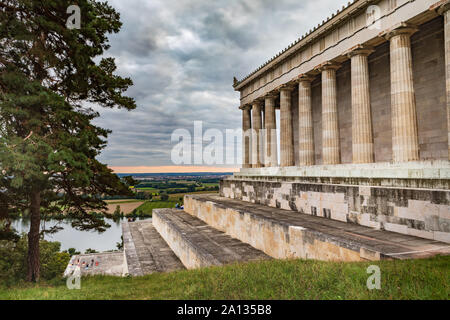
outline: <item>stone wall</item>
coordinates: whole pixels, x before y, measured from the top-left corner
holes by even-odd
[[[340,69],[338,69],[336,73],[337,89],[337,102],[338,112],[339,134],[341,150],[341,163],[352,163],[352,116],[351,93],[351,66],[350,59],[342,64]]]
[[[412,36],[411,41],[413,60],[414,84],[416,95],[416,104],[418,119],[418,123],[420,154],[421,160],[434,159],[448,159],[448,139],[446,117],[447,117],[446,104],[445,71],[445,61],[443,17],[439,17],[421,26],[420,32]]]
[[[391,115],[390,74],[389,43],[384,43],[376,48],[375,52],[369,56],[369,76],[372,118],[375,162],[379,162],[392,161],[392,134]]]
[[[212,202],[199,199],[194,195],[186,195],[184,199],[185,211],[205,222],[209,225],[259,250],[276,259],[296,258],[311,259],[330,261],[351,261],[380,260],[381,258],[378,252],[371,251],[349,242],[343,243],[313,230],[307,230],[301,227],[291,226],[278,222],[273,221],[251,213],[239,211],[233,208],[228,208]]]
[[[252,177],[247,179],[241,178],[226,179],[221,182],[220,192],[221,196],[269,206],[327,218],[350,223],[354,223],[376,229],[385,230],[450,243],[450,191],[414,188],[401,188],[365,185],[351,185],[337,182],[344,179],[334,178],[335,184],[327,183],[319,183],[297,182],[290,178],[277,177],[275,182],[263,178]]]
[[[444,42],[443,17],[438,17],[422,25],[419,31],[411,37],[412,44],[414,84],[416,95],[420,152],[420,160],[444,160],[448,159],[447,127],[445,80]],[[381,162],[392,161],[392,141],[390,81],[390,68],[389,43],[385,42],[377,47],[374,53],[369,56],[370,90],[375,158],[375,162]],[[352,163],[352,122],[350,60],[344,62],[337,72],[338,115],[339,120],[341,151],[341,163]],[[312,103],[314,128],[315,158],[316,164],[322,164],[321,81],[318,75],[312,84]],[[292,93],[292,105],[294,136],[294,147],[296,163],[298,162],[298,89]]]

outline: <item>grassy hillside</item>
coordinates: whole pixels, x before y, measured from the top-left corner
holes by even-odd
[[[62,280],[57,284],[23,285],[11,288],[0,288],[0,299],[448,299],[450,294],[450,256],[424,260],[404,261],[386,261],[370,263],[336,263],[298,260],[286,261],[274,261],[183,271],[166,274],[157,274],[136,278],[92,277],[82,279],[81,290],[68,290]],[[377,264],[381,269],[381,290],[368,290],[366,286],[368,275],[366,271],[370,264]]]

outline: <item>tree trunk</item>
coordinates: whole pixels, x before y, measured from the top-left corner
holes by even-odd
[[[31,282],[35,282],[39,281],[40,273],[39,245],[40,235],[40,216],[41,196],[39,191],[33,191],[31,197],[31,208],[30,230],[28,234],[28,269],[27,280]]]

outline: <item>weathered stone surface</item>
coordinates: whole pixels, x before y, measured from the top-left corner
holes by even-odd
[[[266,144],[265,149],[264,165],[267,167],[273,167],[278,166],[277,135],[276,127],[276,123],[275,100],[276,96],[272,94],[265,97],[265,111],[264,109],[265,122],[264,120],[266,136],[265,139]]]
[[[391,107],[393,150],[393,161],[400,162],[415,161],[419,160],[419,150],[417,120],[416,105],[416,100],[414,88],[411,43],[411,35],[418,31],[418,27],[407,24],[401,23],[399,27],[386,33],[386,37],[390,42],[391,100]]]
[[[279,176],[270,180],[263,176],[258,179],[253,177],[241,178],[237,177],[221,181],[221,196],[232,199],[236,199],[280,209],[289,210],[339,221],[353,223],[372,228],[390,231],[432,239],[442,239],[442,232],[449,232],[450,190],[401,188],[364,185],[333,184],[328,182],[324,183],[301,181],[286,177]]]
[[[359,46],[349,53],[351,60],[351,70],[352,102],[352,145],[353,163],[370,163],[374,161],[373,140],[372,131],[373,133],[372,124],[370,102],[369,68],[368,63],[368,55],[374,51],[370,48]]]
[[[72,256],[68,265],[64,273],[64,278],[77,273],[82,276],[99,275],[122,276],[127,273],[123,252],[113,252],[109,253],[102,253],[78,255]],[[75,270],[79,267],[79,271]]]
[[[245,262],[270,259],[267,255],[245,243],[231,237],[207,224],[201,220],[182,211],[174,209],[157,209],[153,211],[153,219],[155,227],[168,244],[183,263],[188,269],[204,267],[216,265],[222,265],[240,262]]]
[[[440,1],[434,6],[430,9],[438,11],[437,12],[444,16],[444,25],[445,59],[445,66],[446,88],[446,99],[447,119],[448,141],[449,151],[448,155],[450,160],[450,1]]]
[[[135,222],[123,222],[122,225],[124,246],[124,250],[127,264],[128,273],[133,276],[140,276],[157,272],[169,272],[184,269],[183,265],[164,240],[158,233],[153,225],[151,220],[144,220]]]
[[[321,67],[322,77],[322,158],[324,164],[338,164],[341,162],[340,151],[339,126],[338,120],[337,99],[336,71],[340,66],[330,63],[326,63],[325,66]]]
[[[298,151],[299,165],[304,166],[315,165],[314,156],[314,132],[312,112],[311,93],[311,84],[313,77],[303,76],[299,80],[298,112],[298,133],[297,131],[298,139]]]
[[[185,195],[185,211],[194,216],[204,221],[209,225],[262,251],[274,258],[300,258],[343,261],[357,261],[366,260],[418,258],[428,257],[438,254],[450,254],[450,245],[440,242],[386,231],[376,230],[354,224],[350,224],[314,216],[225,198],[214,195]]]
[[[294,143],[293,134],[292,96],[291,95],[293,88],[292,86],[283,86],[280,90],[280,167],[287,167],[295,165]]]
[[[243,129],[242,143],[243,151],[242,149],[243,163],[243,168],[251,168],[251,153],[250,155],[251,147],[251,138],[252,140],[251,131],[251,111],[250,107],[244,107],[246,108],[242,108],[242,131]]]
[[[252,108],[252,129],[253,133],[252,140],[252,168],[258,168],[262,167],[262,153],[263,149],[262,142],[262,112],[261,108],[262,106],[260,101],[254,101]]]
[[[450,189],[450,162],[446,161],[423,161],[419,162],[411,162],[398,164],[392,163],[352,164],[328,165],[322,165],[302,167],[276,168],[244,169],[234,175],[231,179],[247,179],[277,181],[277,179],[287,180],[299,182],[322,183],[357,185],[389,186],[393,187],[439,189],[445,190]]]

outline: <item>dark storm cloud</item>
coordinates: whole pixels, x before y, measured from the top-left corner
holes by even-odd
[[[107,0],[120,12],[123,25],[121,32],[110,37],[111,48],[106,55],[115,57],[119,74],[133,79],[134,85],[127,93],[136,99],[138,108],[131,112],[119,110],[102,110],[97,123],[101,126],[113,130],[107,147],[99,159],[112,166],[139,166],[170,165],[171,134],[175,129],[184,128],[192,132],[194,121],[203,121],[203,129],[214,128],[221,130],[239,128],[241,124],[241,115],[238,109],[240,95],[232,89],[233,75],[240,79],[339,8],[347,1],[333,0],[282,0],[278,1],[260,0],[179,0],[175,1],[159,0]]]

